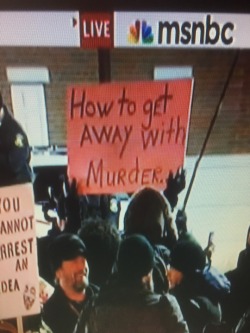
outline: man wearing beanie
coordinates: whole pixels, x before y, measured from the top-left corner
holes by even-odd
[[[221,294],[228,291],[224,290],[222,285],[220,288],[215,287],[215,281],[212,275],[210,275],[208,280],[206,273],[206,258],[205,253],[199,243],[194,239],[186,239],[178,242],[171,252],[171,264],[167,272],[171,294],[175,296],[180,306],[181,310],[190,330],[190,333],[196,333],[201,332],[205,326],[210,323],[219,323],[221,319],[220,300]]]
[[[45,304],[43,310],[43,318],[46,324],[52,329],[53,333],[69,333],[73,332],[79,316],[81,312],[88,308],[89,304],[97,291],[97,287],[90,285],[88,280],[89,270],[86,258],[86,249],[84,244],[80,238],[77,235],[66,233],[56,236],[49,249],[49,253],[51,265],[55,278],[55,289],[53,294]]]
[[[155,251],[151,246],[148,240],[142,235],[135,234],[127,237],[121,242],[118,253],[117,264],[117,271],[112,277],[106,286],[101,287],[99,296],[97,297],[94,309],[91,313],[90,318],[90,333],[126,333],[130,332],[137,333],[147,333],[151,332],[164,333],[170,332],[177,333],[189,332],[175,297],[168,294],[163,296],[153,292],[153,285],[152,272],[154,264]]]

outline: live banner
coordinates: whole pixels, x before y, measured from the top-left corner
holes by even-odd
[[[0,188],[0,270],[1,274],[0,283],[0,319],[6,319],[40,313],[39,290],[36,238],[35,228],[34,207],[33,191],[31,183]]]
[[[68,170],[69,178],[77,180],[79,194],[94,194],[134,192],[142,187],[151,186],[157,189],[163,189],[170,171],[176,172],[183,164],[186,151],[191,103],[193,79],[178,79],[180,80],[112,83],[105,84],[72,86],[67,89],[67,135],[68,157]]]

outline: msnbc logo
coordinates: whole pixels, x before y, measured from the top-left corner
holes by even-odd
[[[143,44],[149,44],[153,43],[154,37],[153,33],[152,32],[152,27],[144,20],[141,22],[140,20],[136,20],[134,24],[132,24],[129,28],[128,39],[129,43],[134,44],[138,44],[140,41],[140,34],[141,36],[141,40]]]

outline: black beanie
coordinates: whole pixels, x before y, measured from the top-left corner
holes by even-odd
[[[139,281],[142,277],[147,275],[153,268],[154,264],[154,250],[148,240],[143,235],[135,234],[126,238],[121,242],[118,253],[118,260],[117,265],[119,278],[125,282],[135,282]]]
[[[51,244],[49,248],[49,253],[51,265],[53,272],[56,272],[57,269],[60,268],[63,261],[71,260],[77,257],[77,256],[81,256],[86,257],[86,248],[84,243],[83,242],[77,235],[68,233],[64,233],[56,237]]]
[[[176,269],[185,274],[188,273],[192,273],[196,271],[197,270],[203,270],[205,266],[206,262],[206,257],[204,252],[202,248],[197,242],[189,241],[180,241],[173,249],[171,253],[171,266]]]

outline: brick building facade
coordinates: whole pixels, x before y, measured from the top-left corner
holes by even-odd
[[[102,60],[97,50],[86,50],[75,48],[62,48],[0,47],[0,87],[6,104],[11,108],[11,102],[10,83],[7,79],[6,70],[8,66],[34,67],[44,66],[48,68],[50,77],[50,83],[44,85],[50,145],[66,146],[66,113],[65,106],[67,85],[87,83],[99,83],[100,66],[107,67],[111,81],[120,81],[153,80],[153,71],[156,66],[192,66],[194,79],[194,87],[187,152],[188,155],[195,155],[199,154],[211,120],[218,104],[223,88],[234,59],[239,51],[237,64],[224,98],[222,108],[217,119],[206,149],[206,154],[223,154],[246,153],[250,152],[250,68],[250,50],[227,50],[217,49],[211,50],[195,49],[114,49],[109,51],[107,59]]]

